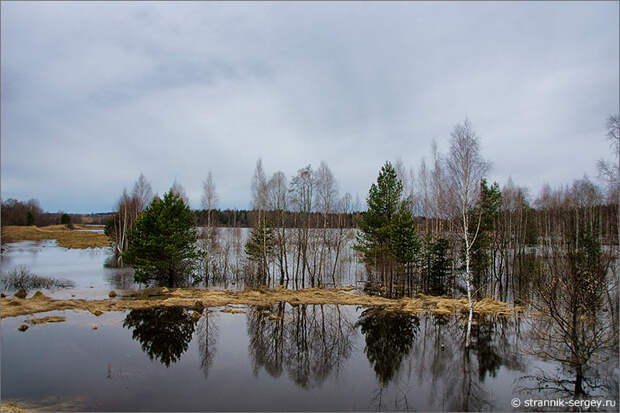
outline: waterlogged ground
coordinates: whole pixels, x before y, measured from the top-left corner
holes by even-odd
[[[430,315],[415,316],[347,306],[278,304],[270,307],[207,308],[199,319],[190,311],[180,308],[168,308],[106,313],[98,317],[89,313],[68,311],[47,313],[42,315],[67,317],[65,322],[33,325],[23,333],[16,329],[30,317],[21,316],[2,320],[2,398],[33,408],[56,410],[142,411],[261,410],[303,411],[312,410],[507,410],[512,398],[520,393],[516,388],[520,378],[539,369],[551,369],[550,365],[532,356],[521,354],[515,332],[519,327],[520,320],[489,319],[474,328],[474,344],[468,353],[462,346],[464,324],[458,320]]]
[[[104,265],[111,253],[111,247],[106,247],[83,249],[70,249],[58,247],[56,240],[44,240],[40,241],[28,241],[6,244],[0,262],[0,271],[6,274],[19,267],[25,267],[38,276],[69,280],[75,282],[75,288],[69,289],[47,290],[44,294],[56,298],[69,298],[73,295],[83,298],[106,298],[111,289],[126,289],[135,288],[132,271],[128,269],[109,268]]]
[[[538,357],[536,349],[545,344],[528,332],[532,320],[525,317],[478,316],[472,328],[472,346],[466,351],[464,344],[466,325],[461,317],[433,314],[409,314],[362,306],[326,304],[322,305],[277,303],[267,306],[231,305],[207,308],[201,313],[179,307],[141,309],[107,312],[97,317],[89,312],[68,310],[5,318],[1,322],[2,366],[2,403],[13,402],[25,409],[96,411],[297,411],[510,410],[513,398],[570,397],[571,369]],[[77,285],[74,289],[42,291],[54,298],[106,298],[109,291],[134,288],[131,271],[107,268],[103,265],[110,252],[108,248],[76,250],[57,247],[55,241],[9,243],[0,263],[3,273],[22,265],[39,275],[72,280]],[[618,388],[617,357],[596,370],[596,383]],[[592,397],[617,401],[617,393],[600,388]],[[59,322],[38,324],[31,319],[53,316]],[[551,386],[565,385],[569,391],[545,393]],[[25,331],[17,330],[22,324],[28,327]],[[542,390],[537,388],[538,382],[545,383]]]

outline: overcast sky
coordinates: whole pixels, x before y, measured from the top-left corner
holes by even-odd
[[[445,153],[453,126],[468,117],[481,139],[483,155],[494,164],[489,178],[504,184],[510,175],[517,184],[530,187],[534,196],[544,182],[557,186],[587,174],[594,179],[596,159],[610,156],[605,136],[605,119],[619,108],[619,2],[377,3],[187,3],[3,2],[1,6],[2,144],[2,198],[39,199],[44,210],[94,213],[112,210],[124,186],[129,189],[142,171],[158,193],[166,191],[176,178],[185,188],[194,208],[200,205],[201,183],[211,169],[215,179],[221,207],[249,208],[251,176],[259,156],[268,174],[281,170],[290,178],[300,167],[328,162],[342,190],[364,198],[383,161],[397,159],[417,168],[423,156],[429,161],[432,138]]]

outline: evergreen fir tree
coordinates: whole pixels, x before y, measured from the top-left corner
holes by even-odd
[[[494,242],[494,238],[502,200],[502,196],[497,182],[490,187],[484,178],[480,184],[480,196],[477,207],[469,213],[473,216],[480,216],[480,223],[479,228],[470,228],[473,237],[476,230],[478,231],[475,243],[471,251],[471,264],[472,280],[473,284],[477,290],[484,289],[488,286],[489,278],[489,268],[492,264],[492,257],[491,250]]]
[[[274,249],[276,243],[275,236],[271,227],[266,220],[261,220],[257,227],[252,229],[249,240],[245,243],[245,253],[250,261],[257,263],[258,267],[258,274],[261,279],[263,279],[267,273],[267,259],[273,255]]]
[[[419,246],[412,215],[407,205],[407,200],[401,202],[403,186],[390,162],[386,162],[381,170],[376,183],[372,183],[367,200],[368,210],[363,212],[359,224],[361,231],[357,239],[355,249],[363,253],[365,262],[381,274],[384,285],[390,294],[395,269],[399,273],[407,270],[409,264],[413,262],[417,254]]]
[[[196,282],[198,278],[196,271],[198,253],[196,247],[197,238],[194,220],[194,216],[189,207],[179,195],[171,191],[164,195],[163,201],[156,197],[151,203],[139,216],[136,221],[135,226],[128,234],[128,247],[123,256],[124,261],[135,268],[135,281],[142,283],[154,282],[172,287],[187,281],[191,276]]]

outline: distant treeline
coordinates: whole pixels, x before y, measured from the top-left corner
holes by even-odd
[[[324,224],[324,215],[318,212],[308,213],[288,211],[265,211],[267,221],[273,225],[282,223],[284,225],[277,225],[287,228],[296,228],[302,226],[302,223],[310,228],[323,228]],[[225,227],[255,227],[258,221],[258,211],[254,210],[235,210],[227,209],[223,210],[215,209],[211,211],[211,217],[214,226]],[[327,228],[353,228],[357,227],[357,222],[361,212],[354,212],[352,213],[333,213],[327,214]],[[208,222],[208,210],[199,210],[194,212],[196,216],[196,221],[198,226],[206,226]]]
[[[1,202],[1,222],[2,226],[16,225],[19,226],[32,226],[30,225],[43,226],[60,224],[64,211],[59,211],[54,213],[44,211],[40,206],[38,199],[31,199],[26,202],[19,201],[11,198]],[[102,225],[115,214],[108,211],[108,213],[82,214],[69,214],[71,223],[78,224],[98,224]]]
[[[63,212],[54,213],[44,212],[40,206],[38,200],[32,199],[26,202],[22,202],[14,199],[9,199],[1,203],[1,215],[2,225],[22,225],[20,226],[30,225],[45,226],[59,223]]]
[[[42,226],[58,224],[61,222],[62,211],[54,213],[43,211],[38,200],[34,199],[24,202],[12,199],[2,202],[1,216],[3,225],[15,225],[22,226],[31,225]],[[254,227],[258,218],[258,212],[253,210],[238,209],[212,209],[211,217],[214,226],[223,227]],[[283,221],[286,228],[300,227],[302,223],[308,227],[313,228],[323,228],[323,214],[316,212],[307,214],[299,212],[285,211],[283,215]],[[327,228],[337,228],[341,226],[347,228],[355,228],[360,212],[352,213],[330,213],[327,217]],[[68,214],[71,218],[71,222],[75,224],[91,224],[104,225],[113,218],[114,212],[86,214]],[[197,226],[207,226],[208,210],[194,210]],[[267,219],[273,222],[281,222],[279,212],[275,211],[267,211]],[[424,218],[420,218],[420,222],[424,222]]]
[[[24,226],[29,225],[43,226],[61,223],[62,211],[54,213],[42,211],[38,200],[34,199],[24,202],[13,199],[2,201],[1,216],[3,226],[12,225]],[[565,209],[557,205],[554,209],[525,207],[521,213],[525,226],[523,235],[528,245],[536,245],[538,237],[545,236],[545,222],[550,215],[554,215]],[[288,211],[283,211],[281,215],[279,211],[263,211],[266,215],[267,221],[274,223],[284,222],[284,228],[324,228],[323,214],[316,212],[309,213]],[[211,213],[212,225],[218,227],[229,227],[252,228],[256,226],[258,218],[258,211],[243,209],[212,209]],[[617,204],[598,205],[588,213],[599,215],[601,224],[598,230],[605,244],[617,244]],[[327,213],[327,228],[357,228],[361,212],[350,213]],[[68,214],[73,224],[89,224],[104,225],[112,219],[115,214],[110,212],[87,214]],[[450,220],[443,220],[418,216],[413,219],[417,228],[423,233],[429,230],[435,232],[438,227],[448,228],[452,226]],[[208,210],[194,210],[197,226],[207,226]],[[501,212],[498,218],[502,218],[505,214]]]

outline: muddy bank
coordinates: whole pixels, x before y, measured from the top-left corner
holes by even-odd
[[[15,298],[1,298],[1,318],[59,310],[79,310],[88,311],[96,315],[111,311],[121,311],[135,309],[144,309],[165,306],[177,306],[200,309],[234,304],[258,306],[272,305],[281,302],[287,302],[292,305],[307,304],[329,304],[375,306],[382,306],[389,310],[401,311],[413,313],[428,312],[445,315],[468,312],[467,298],[453,299],[443,297],[421,296],[415,298],[391,299],[346,292],[336,289],[317,289],[289,290],[283,289],[230,292],[232,291],[189,289],[170,289],[157,287],[136,291],[130,296],[117,299],[91,300],[78,299],[58,300],[46,296],[40,292],[36,292],[32,297],[23,299]],[[509,316],[522,309],[489,299],[484,299],[475,303],[474,312],[481,314],[491,314]]]
[[[80,230],[93,228],[75,224],[74,229],[70,229],[63,225],[53,225],[44,227],[28,226],[2,226],[2,243],[8,243],[22,241],[35,241],[55,239],[60,247],[81,249],[110,246],[112,241],[105,234]]]

